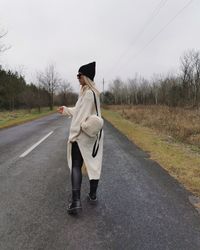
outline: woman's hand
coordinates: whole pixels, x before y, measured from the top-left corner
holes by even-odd
[[[73,114],[75,107],[70,107],[72,108],[64,106],[59,106],[61,107],[57,108],[57,112],[58,112],[63,115],[70,117],[74,116],[73,115]]]
[[[57,109],[57,113],[58,111],[61,115],[63,112],[64,108],[65,107],[61,106]]]

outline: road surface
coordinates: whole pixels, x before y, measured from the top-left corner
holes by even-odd
[[[90,250],[117,249],[162,250],[167,249],[178,250],[200,250],[200,216],[197,211],[190,203],[188,199],[189,194],[183,187],[155,162],[149,159],[149,155],[136,146],[109,123],[105,121],[104,131],[105,135],[104,141],[103,164],[101,178],[99,182],[98,192],[99,204],[95,207],[87,203],[86,196],[89,190],[89,181],[87,176],[83,176],[81,195],[83,210],[81,215],[75,216],[68,215],[66,208],[71,191],[70,177],[66,157],[66,145],[71,119],[59,114],[55,114],[21,125],[0,131],[0,250],[69,250],[73,249]]]

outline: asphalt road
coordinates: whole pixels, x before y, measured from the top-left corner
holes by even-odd
[[[200,216],[197,211],[190,203],[188,199],[189,193],[183,187],[155,162],[149,159],[149,155],[144,152],[131,142],[110,124],[105,120],[104,133],[104,146],[103,167],[98,189],[99,204],[95,207],[87,203],[86,196],[89,189],[88,176],[83,176],[81,196],[83,209],[82,214],[77,216],[72,216],[68,214],[66,209],[71,191],[70,177],[66,159],[66,145],[71,119],[55,114],[44,118],[11,128],[0,131],[0,250],[69,250],[74,249],[89,250],[112,249],[117,250],[132,249],[165,250],[163,249],[200,250]],[[20,157],[28,149],[52,131],[47,138],[24,157]]]

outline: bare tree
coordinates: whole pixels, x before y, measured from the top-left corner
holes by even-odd
[[[67,80],[63,80],[60,85],[59,88],[60,92],[59,90],[59,95],[61,103],[68,105],[69,105],[70,101],[71,103],[70,99],[70,95],[73,91],[73,89],[71,85]]]
[[[142,78],[140,83],[140,87],[141,99],[142,104],[147,104],[148,100],[149,91],[150,87],[149,89],[149,84],[148,80],[147,80],[143,78]]]
[[[41,85],[48,91],[49,95],[49,104],[50,110],[53,110],[54,100],[54,95],[57,88],[58,88],[61,81],[61,79],[58,73],[57,71],[56,73],[55,65],[51,64],[48,66],[47,66],[44,72],[41,72],[37,74],[37,78],[40,85]]]
[[[115,104],[122,104],[122,94],[121,92],[123,91],[121,91],[124,84],[120,78],[116,78],[110,85],[109,83],[109,91],[113,94],[115,102]]]
[[[162,79],[160,75],[156,74],[154,74],[151,80],[152,87],[152,91],[154,99],[154,102],[157,106],[158,102],[159,92],[161,80]]]
[[[200,100],[200,52],[198,51],[193,51],[193,70],[194,68],[193,72],[194,86],[194,107],[195,105],[198,109],[199,108]]]
[[[128,83],[127,83],[129,91],[130,99],[130,104],[138,104],[138,87],[137,78],[137,74],[134,79],[128,79]]]
[[[183,90],[183,97],[185,98],[186,104],[190,103],[194,106],[199,107],[200,97],[200,52],[193,49],[185,52],[181,58],[181,74]]]

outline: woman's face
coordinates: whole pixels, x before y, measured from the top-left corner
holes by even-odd
[[[77,76],[77,78],[79,81],[80,85],[84,86],[86,83],[85,83],[83,75],[79,73]]]

